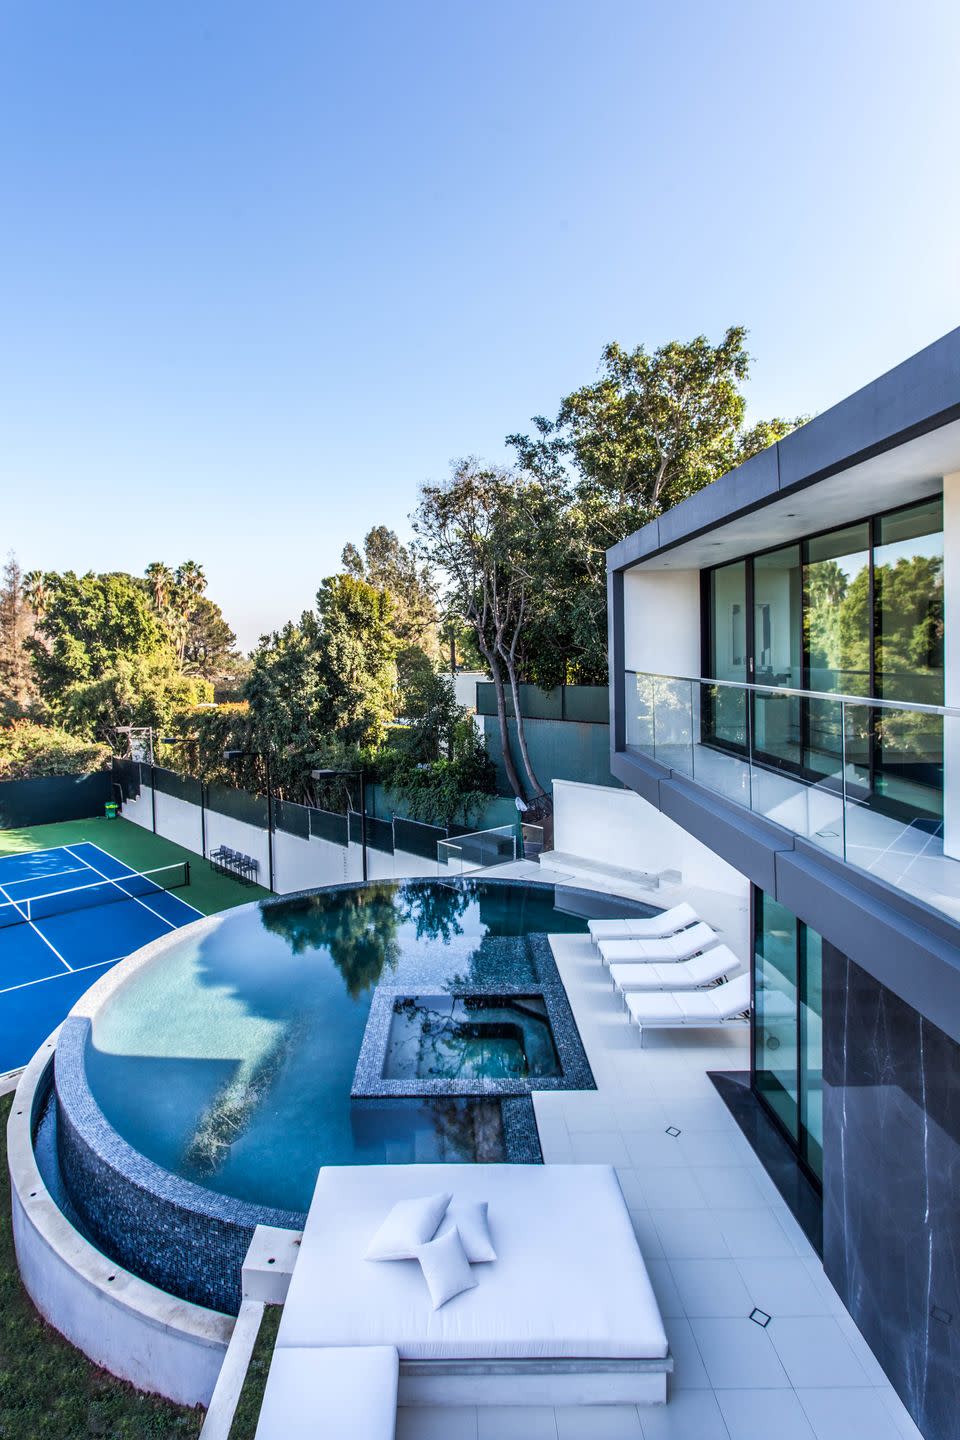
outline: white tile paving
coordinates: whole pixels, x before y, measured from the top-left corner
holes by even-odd
[[[597,1092],[538,1093],[535,1103],[545,1162],[614,1163],[662,1311],[675,1366],[666,1407],[458,1408],[399,1410],[398,1440],[646,1440],[896,1440],[918,1440],[919,1433],[829,1283],[816,1256],[707,1077],[707,1070],[747,1070],[747,1039],[742,1033],[674,1032],[651,1037],[641,1050],[587,937],[552,937],[553,948],[598,1085]],[[764,1330],[748,1318],[755,1305],[773,1317]],[[665,1134],[668,1124],[681,1130],[676,1138]]]

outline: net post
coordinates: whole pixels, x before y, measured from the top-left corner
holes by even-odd
[[[190,872],[191,868],[190,861],[188,860],[184,862],[184,879],[186,887],[190,885]]]

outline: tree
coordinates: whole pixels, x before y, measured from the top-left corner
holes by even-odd
[[[410,817],[449,826],[458,819],[468,825],[496,792],[494,768],[483,740],[466,708],[457,703],[449,676],[424,669],[406,698],[407,727],[394,731],[392,742],[379,756],[378,773],[382,781],[405,800]]]
[[[318,591],[316,610],[304,612],[299,622],[263,638],[253,656],[245,690],[256,748],[270,750],[279,786],[292,798],[302,797],[315,804],[318,791],[309,778],[311,770],[344,763],[352,769],[360,750],[380,745],[392,716],[396,682],[395,639],[390,630],[391,604],[386,593],[349,574],[325,578]]]
[[[702,335],[686,342],[672,341],[649,353],[642,344],[631,351],[612,341],[602,352],[599,379],[565,396],[554,420],[534,416],[534,433],[507,436],[523,471],[555,486],[561,501],[562,524],[556,530],[548,568],[553,596],[539,611],[541,632],[531,651],[535,657],[533,678],[542,684],[559,683],[565,671],[582,682],[606,679],[605,551],[624,537],[783,436],[803,421],[777,418],[745,427],[746,402],[742,387],[750,371],[744,327],[731,327],[715,347]]]
[[[23,716],[28,712],[36,698],[28,643],[34,627],[34,615],[26,599],[24,578],[14,553],[10,552],[0,578],[0,713],[12,716]]]
[[[500,467],[484,466],[471,457],[455,464],[448,482],[424,486],[414,522],[419,541],[430,562],[447,575],[450,586],[449,604],[472,628],[494,684],[504,769],[516,797],[526,799],[526,791],[512,754],[506,704],[506,687],[511,691],[518,748],[530,795],[537,811],[549,811],[549,799],[534,770],[529,753],[519,695],[520,674],[525,654],[525,628],[535,607],[534,568],[543,562],[539,538],[546,527],[551,527],[557,487],[552,481],[521,476]]]
[[[236,649],[236,638],[218,605],[205,596],[199,596],[189,617],[183,653],[183,665],[186,672],[198,675],[214,683],[236,680],[243,672],[244,662]]]
[[[27,604],[33,613],[37,621],[42,619],[46,611],[48,597],[45,573],[38,570],[32,570],[24,575],[23,580],[24,596]]]
[[[167,727],[179,709],[213,698],[210,688],[204,681],[182,675],[166,629],[155,612],[143,582],[123,573],[77,575],[70,571],[63,574],[46,573],[37,581],[44,598],[34,635],[27,641],[40,694],[53,718],[78,735],[108,740],[114,727],[123,723]]]
[[[175,583],[175,578],[171,569],[164,562],[153,562],[146,567],[145,576],[149,585],[155,608],[159,614],[164,614],[168,608]]]
[[[395,532],[382,525],[373,527],[366,535],[362,553],[352,544],[347,544],[342,551],[342,563],[347,573],[364,580],[376,589],[387,591],[393,606],[391,625],[399,651],[416,647],[435,663],[439,657],[438,615],[436,604],[436,586],[429,567],[419,560],[414,550],[401,544]]]
[[[219,606],[205,595],[207,583],[202,566],[189,559],[173,570],[163,562],[153,562],[146,567],[145,579],[156,613],[167,633],[181,669],[215,683],[237,679],[242,672],[243,662],[236,650],[236,639]]]
[[[122,725],[150,726],[157,732],[169,731],[179,713],[194,706],[212,701],[212,687],[204,680],[182,674],[170,654],[162,651],[153,654],[118,655],[96,678],[76,681],[65,689],[59,708],[66,726],[75,734],[111,740],[116,727]]]
[[[40,694],[56,714],[70,685],[98,680],[108,674],[119,657],[170,656],[169,641],[141,585],[130,576],[121,573],[76,575],[73,571],[62,574],[47,573],[42,576],[43,604],[34,635],[29,643]]]

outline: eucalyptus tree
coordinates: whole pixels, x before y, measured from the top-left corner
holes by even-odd
[[[539,541],[551,518],[557,497],[550,482],[468,458],[455,463],[448,481],[424,485],[413,523],[422,554],[448,579],[447,608],[470,626],[493,681],[504,770],[516,797],[530,801],[538,813],[549,810],[549,798],[535,770],[529,751],[518,689],[528,657],[528,630],[538,605],[535,583],[543,560]],[[523,780],[512,752],[506,698],[508,687],[511,695]]]

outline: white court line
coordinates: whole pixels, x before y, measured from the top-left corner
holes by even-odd
[[[19,880],[3,882],[3,888],[9,891],[14,885],[35,884],[39,880],[57,880],[61,875],[81,873],[83,869],[91,867],[85,865],[72,867],[54,872],[48,876],[30,876]]]
[[[29,924],[34,931],[64,966],[68,972],[73,973],[73,969],[56,948],[36,925],[26,914],[14,898],[9,895],[4,888],[0,885],[0,893],[9,904],[13,905],[25,923]]]
[[[59,974],[53,974],[0,989],[0,996],[6,995],[22,989],[57,980],[65,977]],[[113,959],[97,962],[75,968],[69,972],[75,974],[82,973],[86,971],[116,964],[128,957],[122,956]]]
[[[181,898],[179,894],[174,894],[171,892],[164,892],[169,894],[178,903],[193,911],[199,918],[206,918],[205,913],[185,900]],[[84,843],[97,850],[108,858],[122,864],[127,863],[112,855],[94,842],[85,840],[74,842],[75,844]],[[135,876],[140,873],[127,866],[130,875]],[[89,868],[93,869],[96,867],[89,866],[89,862],[82,862],[90,867]],[[121,880],[127,877],[117,877]],[[183,863],[181,862],[172,862],[175,863]],[[81,857],[73,857],[76,858],[83,858]]]
[[[131,870],[129,876],[116,878],[108,876],[87,861],[86,866],[104,881],[115,886],[126,899],[134,900],[170,928],[175,929],[180,928],[176,923],[169,920],[143,901],[140,897],[132,895],[123,889],[122,880],[133,877],[138,873]],[[83,859],[74,855],[69,846],[66,846],[67,851],[76,859]],[[92,844],[92,842],[74,842],[78,843],[87,843]],[[101,853],[108,854],[108,852],[102,851]]]

